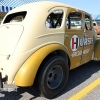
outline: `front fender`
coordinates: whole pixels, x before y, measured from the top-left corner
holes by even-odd
[[[100,39],[97,39],[95,43],[94,50],[94,56],[96,60],[100,60]]]
[[[21,67],[17,73],[14,79],[14,84],[18,86],[31,86],[34,82],[35,77],[39,67],[45,57],[52,52],[56,50],[62,50],[66,52],[67,53],[69,52],[64,48],[65,47],[59,44],[49,44],[51,45],[47,45],[39,49],[29,57]]]

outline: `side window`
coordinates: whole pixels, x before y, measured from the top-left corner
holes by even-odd
[[[61,10],[56,10],[54,11],[47,16],[46,23],[46,27],[49,28],[60,28],[62,23],[63,15],[63,11]]]
[[[91,24],[91,20],[89,16],[87,15],[85,15],[85,26],[86,30],[91,30],[92,29]]]
[[[81,20],[82,18],[82,14],[78,12],[73,11],[69,13],[68,18],[66,18],[66,27],[69,29],[81,29],[82,28],[82,24]]]
[[[25,19],[27,12],[25,11],[21,12],[19,12],[8,15],[5,19],[4,22],[5,23],[17,22],[21,22]]]

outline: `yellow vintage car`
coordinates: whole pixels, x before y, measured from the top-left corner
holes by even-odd
[[[91,60],[100,60],[100,52],[99,54],[100,46],[100,40],[96,40],[96,34],[93,28],[92,20],[91,15],[81,9],[57,2],[43,1],[41,2],[36,2],[28,4],[23,5],[12,10],[8,13],[7,13],[2,22],[0,28],[0,87],[3,88],[3,83],[8,84],[14,84],[17,86],[25,87],[30,86],[35,87],[39,92],[39,94],[45,97],[50,99],[54,97],[60,93],[64,88],[66,85],[68,79],[69,71],[70,70],[90,61]],[[87,19],[90,24],[87,24]]]

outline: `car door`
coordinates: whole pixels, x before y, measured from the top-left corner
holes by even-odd
[[[92,19],[89,14],[85,13],[84,14],[84,20],[85,18],[84,22],[85,20],[84,27],[85,25],[84,30],[84,39],[80,41],[83,41],[81,42],[81,46],[83,46],[83,51],[81,64],[83,64],[91,60],[93,52],[93,32],[92,28],[93,30],[92,26],[93,28],[92,23]]]
[[[46,41],[43,40],[49,40],[48,41],[49,44],[50,43],[59,43],[63,44],[64,40],[64,24],[65,20],[64,22],[65,18],[64,20],[65,16],[65,13],[67,8],[65,7],[58,7],[54,6],[51,8],[49,8],[45,16],[44,21],[45,19],[45,25],[43,30],[42,28],[43,32],[43,35],[41,35],[45,37],[45,39],[43,38],[40,39],[44,39],[40,41],[43,41],[44,41],[46,43],[47,41]]]
[[[68,11],[66,16],[66,20],[65,33],[65,39],[64,43],[70,54],[70,56],[71,64],[70,69],[72,69],[80,65],[81,63],[82,58],[82,54],[83,46],[80,46],[80,41],[81,37],[83,40],[84,36],[83,23],[82,24],[83,20],[83,15],[81,10],[74,9],[70,8],[68,8]]]

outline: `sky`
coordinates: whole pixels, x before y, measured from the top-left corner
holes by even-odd
[[[100,0],[44,0],[47,1],[53,1],[60,2],[66,4],[70,4],[68,5],[74,6],[83,10],[93,15],[93,16],[98,15],[100,14]],[[42,0],[0,0],[0,5],[9,6],[16,7],[23,4],[23,3],[27,3],[37,1],[44,1]]]
[[[74,6],[83,10],[93,15],[94,16],[95,15],[99,15],[100,13],[100,0],[52,0],[54,1],[63,3],[68,4],[72,6]]]

